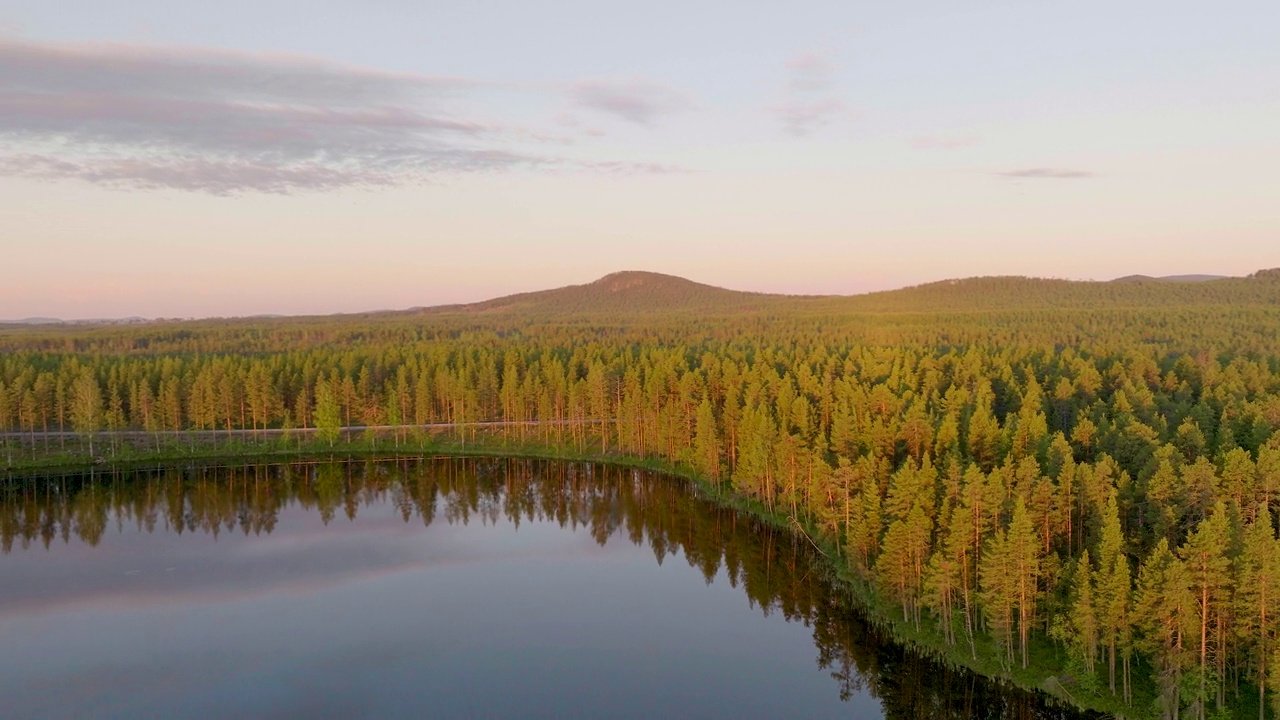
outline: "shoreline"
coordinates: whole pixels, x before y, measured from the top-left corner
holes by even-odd
[[[315,435],[316,429],[273,432],[276,443],[263,439],[252,441],[255,433],[262,439],[264,431],[236,430],[223,450],[200,443],[167,446],[169,452],[132,449],[111,457],[64,452],[49,454],[5,467],[4,482],[20,482],[50,475],[102,471],[127,471],[153,467],[194,466],[227,466],[246,463],[327,462],[392,459],[481,457],[592,463],[657,472],[688,483],[697,496],[720,507],[751,516],[778,529],[802,534],[822,557],[820,563],[831,575],[833,581],[843,588],[867,621],[891,636],[898,644],[954,668],[963,668],[985,678],[1046,697],[1050,702],[1087,712],[1144,717],[1139,705],[1110,704],[1102,695],[1078,697],[1066,687],[1071,681],[1060,650],[1050,643],[1040,643],[1038,661],[1025,669],[1001,665],[1001,656],[984,633],[974,633],[976,651],[971,653],[964,637],[950,646],[932,618],[917,628],[907,619],[896,617],[898,606],[879,597],[871,580],[860,575],[831,537],[803,519],[770,510],[762,503],[733,491],[727,481],[717,482],[684,465],[661,458],[644,458],[606,451],[584,451],[490,437],[462,440],[436,432],[392,446],[391,442],[363,437],[368,427],[342,428],[344,440],[325,448],[313,437],[290,448],[281,447],[280,437],[293,444],[287,433]],[[227,438],[227,431],[195,431],[198,435],[170,432],[165,437],[184,442],[210,437]],[[152,435],[143,431],[117,431],[122,436]],[[77,437],[74,432],[50,436]]]

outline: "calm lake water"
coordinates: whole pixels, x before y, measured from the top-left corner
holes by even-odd
[[[432,459],[140,471],[0,483],[0,717],[556,717],[1072,718],[1079,716],[907,652],[878,636],[830,583],[807,542],[702,502],[682,482],[649,473],[580,463],[461,459]]]

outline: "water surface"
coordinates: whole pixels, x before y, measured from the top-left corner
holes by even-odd
[[[953,672],[881,638],[830,583],[807,542],[705,503],[677,479],[591,464],[505,460],[429,459],[156,470],[7,482],[0,491],[0,715],[19,717],[731,717],[970,718],[1075,717],[1024,693],[1001,689],[969,673]]]

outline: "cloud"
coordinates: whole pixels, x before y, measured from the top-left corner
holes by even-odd
[[[386,72],[340,65],[311,58],[277,54],[254,54],[210,48],[180,49],[112,43],[48,44],[0,39],[0,64],[7,68],[3,87],[55,94],[88,93],[128,97],[137,96],[194,100],[287,103],[311,106],[358,106],[410,99],[427,92],[455,91],[474,87],[478,83],[458,78],[440,78]]]
[[[692,104],[685,95],[669,87],[654,83],[641,81],[621,82],[585,81],[572,86],[571,93],[573,101],[579,107],[603,113],[642,126],[651,126],[664,117],[691,108]]]
[[[1050,179],[1080,179],[1097,177],[1093,172],[1068,169],[1036,167],[1012,170],[995,173],[1000,176],[1011,178]]]
[[[912,138],[908,141],[912,148],[922,150],[948,150],[971,146],[980,142],[980,138],[976,135],[968,134],[964,135],[934,136],[925,136]]]
[[[809,102],[787,102],[774,106],[773,110],[779,118],[786,132],[795,137],[804,137],[819,129],[828,125],[834,120],[846,114],[847,109],[842,101],[831,98]]]
[[[679,165],[656,163],[642,163],[611,161],[604,161],[589,164],[590,168],[594,170],[616,175],[657,174],[685,174],[692,171],[688,168]]]
[[[377,71],[293,56],[253,54],[212,49],[177,49],[115,44],[44,44],[0,38],[0,173],[44,179],[75,178],[117,187],[167,188],[225,194],[253,191],[280,193],[421,182],[437,176],[522,168],[590,168],[588,163],[521,150],[521,143],[565,143],[560,137],[475,117],[474,100],[487,86],[472,80]]]
[[[375,187],[402,184],[415,172],[423,176],[429,173],[460,172],[500,169],[517,165],[553,165],[555,161],[492,151],[441,151],[419,161],[412,171],[397,163],[381,169],[369,163],[309,161],[284,163],[260,162],[249,159],[207,159],[196,157],[167,158],[163,157],[105,157],[65,159],[42,154],[20,154],[0,156],[0,174],[47,180],[72,178],[118,188],[195,190],[217,195],[230,195],[247,190],[285,194],[298,190],[326,191],[349,187]]]
[[[556,116],[554,122],[559,126],[570,130],[576,133],[580,136],[591,137],[604,137],[606,132],[596,127],[586,125],[581,118],[572,113],[567,112],[563,112]]]
[[[817,52],[802,52],[793,56],[785,63],[786,81],[784,87],[784,99],[769,108],[778,119],[784,131],[794,137],[804,137],[849,113],[845,103],[835,94],[833,79],[835,67],[828,54]]]
[[[829,89],[834,71],[834,66],[829,57],[824,54],[813,52],[798,53],[786,62],[786,67],[788,78],[788,89],[794,92],[819,92]]]

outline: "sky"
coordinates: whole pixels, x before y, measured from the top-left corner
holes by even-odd
[[[463,302],[589,281],[618,270],[650,270],[744,291],[854,294],[976,274],[1105,279],[1131,274],[1245,274],[1280,263],[1280,4],[1258,2],[824,1],[474,2],[347,1],[7,0],[0,6],[0,318],[192,317],[350,312]]]

